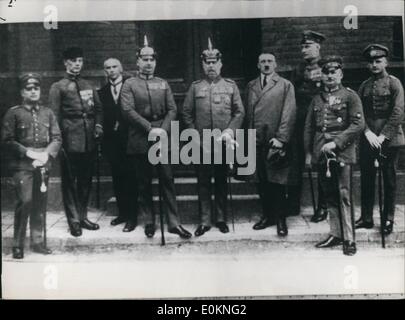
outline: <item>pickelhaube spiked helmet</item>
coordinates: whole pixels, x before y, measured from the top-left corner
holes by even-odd
[[[220,51],[217,49],[213,48],[210,37],[209,39],[208,37],[208,49],[204,50],[201,55],[201,59],[205,61],[208,59],[214,59],[218,60],[221,59],[222,55]]]
[[[138,57],[147,56],[151,56],[156,57],[156,53],[154,49],[153,48],[149,46],[147,37],[145,34],[144,38],[144,42],[143,47],[138,50],[137,55]]]

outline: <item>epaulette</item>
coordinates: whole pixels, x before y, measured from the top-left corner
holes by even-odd
[[[347,90],[351,92],[354,92],[354,90],[349,87],[346,87]]]
[[[389,75],[389,77],[395,80],[401,81],[398,79],[398,78],[392,75]]]
[[[203,79],[198,79],[200,80],[193,81],[192,84],[197,84],[203,81],[201,80]]]
[[[17,106],[10,107],[10,110],[14,110],[21,107],[20,105],[15,105]]]
[[[224,78],[225,81],[230,83],[235,84],[235,81],[231,79],[227,78]]]

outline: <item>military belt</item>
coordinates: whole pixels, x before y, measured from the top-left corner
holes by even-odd
[[[64,118],[69,119],[90,119],[94,118],[94,114],[82,113],[83,114],[68,115],[64,115]]]

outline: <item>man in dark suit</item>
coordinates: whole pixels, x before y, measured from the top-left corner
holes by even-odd
[[[103,114],[104,118],[103,123],[104,131],[102,147],[103,153],[107,158],[111,168],[113,187],[115,197],[118,209],[118,217],[114,218],[110,224],[114,226],[125,222],[123,232],[130,232],[134,230],[137,224],[136,206],[137,198],[137,192],[135,170],[134,166],[130,165],[128,156],[126,154],[126,148],[128,137],[128,129],[127,124],[123,120],[121,112],[121,105],[119,97],[123,83],[126,79],[123,75],[123,69],[119,60],[114,58],[109,58],[104,63],[104,69],[108,82],[98,92],[103,108]]]
[[[363,55],[368,62],[367,66],[372,76],[362,83],[359,89],[359,94],[362,99],[366,123],[366,129],[360,140],[361,197],[362,204],[361,211],[361,218],[356,223],[356,228],[373,228],[373,213],[376,169],[374,165],[374,161],[378,154],[383,154],[385,158],[379,158],[383,176],[384,200],[384,221],[383,232],[387,235],[391,233],[393,229],[395,208],[396,185],[396,164],[400,147],[405,145],[405,139],[401,123],[404,117],[404,91],[400,80],[386,72],[386,68],[388,64],[387,57],[389,52],[387,47],[377,44],[371,44],[364,49]]]
[[[121,93],[121,107],[124,119],[128,122],[128,134],[127,153],[130,157],[131,165],[135,167],[137,172],[137,183],[139,195],[138,207],[145,219],[145,235],[150,238],[155,235],[155,217],[153,205],[152,185],[153,167],[148,158],[149,143],[148,136],[158,137],[164,134],[169,135],[171,123],[177,117],[177,109],[171,89],[166,80],[154,76],[156,64],[156,54],[153,48],[149,47],[145,36],[144,46],[137,52],[137,64],[139,68],[139,75],[129,78],[123,85]],[[167,219],[170,233],[178,234],[182,238],[187,239],[191,237],[191,233],[184,229],[179,223],[174,180],[170,164],[158,164],[157,169],[162,189],[162,196],[165,202],[165,207],[167,214]]]
[[[275,56],[270,53],[261,53],[258,59],[258,68],[260,72],[260,76],[250,82],[247,87],[246,114],[248,128],[256,130],[256,159],[257,163],[256,169],[259,193],[262,202],[263,212],[261,220],[254,225],[253,229],[260,230],[277,223],[277,232],[279,236],[286,236],[288,232],[286,221],[286,186],[291,185],[290,174],[291,169],[289,164],[282,165],[275,165],[268,157],[270,150],[286,150],[291,140],[295,124],[296,108],[294,88],[291,82],[279,76],[275,71],[277,65]]]

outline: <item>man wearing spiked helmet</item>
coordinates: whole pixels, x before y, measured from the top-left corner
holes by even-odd
[[[212,130],[217,129],[221,130],[222,134],[220,138],[228,144],[232,143],[235,134],[235,130],[241,127],[244,116],[244,111],[238,87],[234,81],[230,79],[221,77],[222,60],[222,56],[219,50],[212,47],[211,39],[208,39],[208,49],[203,51],[201,57],[205,77],[192,83],[189,89],[184,102],[183,109],[182,118],[186,127],[195,129],[199,132],[201,137],[203,129],[208,129]],[[227,178],[228,166],[223,160],[221,164],[215,164],[212,158],[214,153],[214,149],[211,143],[206,149],[203,145],[203,153],[207,151],[211,159],[211,164],[199,164],[197,168],[198,182],[198,192],[200,207],[201,220],[200,224],[195,232],[195,236],[201,236],[211,228],[211,223],[214,222],[221,232],[226,233],[230,230],[226,223]],[[211,210],[211,178],[215,177],[215,219]]]
[[[145,216],[145,233],[147,237],[153,237],[155,232],[155,215],[153,210],[152,183],[153,167],[148,158],[148,135],[155,136],[160,136],[165,132],[169,134],[172,121],[176,119],[177,109],[171,89],[167,81],[154,76],[156,65],[156,52],[149,44],[145,35],[143,47],[138,50],[137,57],[138,75],[125,81],[121,91],[121,107],[124,119],[128,122],[128,133],[127,152],[136,170],[139,199],[138,204],[139,212]],[[169,232],[177,234],[182,238],[188,239],[192,235],[179,224],[174,181],[170,164],[161,164],[156,167],[162,188],[163,198],[166,203]]]

